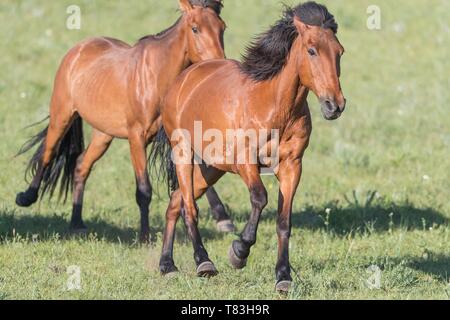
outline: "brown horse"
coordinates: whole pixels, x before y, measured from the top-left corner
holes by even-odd
[[[27,143],[21,151],[22,154],[37,144],[41,144],[28,165],[28,169],[34,177],[28,190],[17,195],[16,203],[20,206],[27,207],[38,201],[39,191],[42,185],[41,197],[48,191],[52,196],[59,181],[61,185],[61,194],[65,194],[66,200],[69,189],[74,188],[73,210],[70,227],[75,233],[86,229],[82,219],[82,205],[85,185],[94,164],[104,155],[114,138],[128,139],[137,183],[136,199],[141,213],[141,240],[147,241],[149,233],[149,207],[152,195],[152,188],[148,177],[146,148],[161,126],[159,109],[161,102],[169,86],[182,71],[192,64],[204,60],[216,58],[224,58],[223,37],[225,24],[220,17],[222,2],[218,0],[178,0],[183,14],[172,27],[154,36],[142,38],[134,47],[118,40],[107,38],[96,38],[82,42],[69,51],[65,57],[57,73],[50,108],[50,122],[47,128]],[[229,230],[232,226],[220,200],[214,190],[209,190],[208,195],[215,216],[219,221],[218,226]],[[82,118],[93,127],[92,139],[88,148],[84,151],[82,128]]]
[[[198,213],[195,200],[201,196],[227,172],[238,174],[249,188],[252,209],[249,220],[239,239],[233,242],[229,255],[231,263],[235,268],[244,268],[251,249],[255,243],[260,216],[267,203],[267,193],[260,176],[260,171],[265,167],[273,167],[280,184],[277,228],[279,253],[276,268],[277,291],[288,291],[292,281],[289,260],[289,240],[291,232],[291,216],[293,199],[300,181],[302,170],[302,158],[309,143],[312,127],[307,98],[309,91],[313,91],[320,100],[324,117],[329,120],[337,119],[344,110],[346,102],[340,86],[340,58],[344,51],[336,36],[338,26],[327,8],[313,1],[285,10],[283,17],[270,30],[258,37],[249,48],[242,64],[231,60],[215,60],[201,63],[191,67],[182,73],[168,92],[162,111],[163,125],[172,146],[179,186],[172,195],[166,218],[166,225],[160,269],[163,274],[177,271],[173,259],[174,230],[178,217],[182,214],[195,251],[194,255],[198,276],[214,276],[217,272],[203,245],[197,226]],[[257,131],[266,142],[257,146],[253,145],[248,135],[240,146],[236,137],[216,149],[216,153],[232,154],[231,161],[207,160],[202,151],[212,144],[211,138],[204,138],[199,145],[188,141],[189,137],[196,137],[195,121],[201,121],[201,135],[209,130],[226,136],[228,130]],[[278,164],[261,161],[253,162],[247,156],[243,162],[237,159],[240,154],[250,155],[255,151],[257,156],[267,147],[278,144],[277,150],[270,147],[270,156],[278,152]],[[192,162],[193,158],[202,159],[207,162]]]

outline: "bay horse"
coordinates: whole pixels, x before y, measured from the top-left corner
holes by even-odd
[[[40,145],[29,163],[27,172],[34,177],[27,191],[17,194],[16,203],[22,207],[29,207],[38,200],[41,186],[41,197],[46,193],[52,195],[60,182],[60,198],[64,193],[66,200],[69,189],[73,189],[73,207],[70,229],[75,232],[85,232],[86,228],[82,219],[82,208],[85,185],[94,164],[105,154],[114,138],[128,139],[137,183],[136,200],[140,210],[141,220],[140,239],[147,242],[149,234],[149,207],[152,196],[152,188],[148,176],[146,148],[161,126],[159,107],[168,88],[179,74],[190,65],[207,59],[224,58],[223,34],[226,26],[220,15],[223,4],[220,0],[179,0],[182,15],[173,26],[156,35],[144,37],[136,45],[131,46],[119,40],[108,38],[96,38],[87,40],[77,45],[69,51],[63,60],[56,75],[51,103],[48,127],[24,145],[19,154],[25,153],[36,145]],[[207,194],[214,215],[223,231],[231,231],[233,225],[215,191],[211,188]],[[93,127],[92,139],[89,146],[84,150],[82,119]]]
[[[166,223],[160,268],[163,275],[177,271],[173,258],[175,228],[178,218],[182,215],[194,248],[194,255],[198,276],[215,276],[217,271],[202,243],[198,227],[198,211],[195,201],[201,196],[227,172],[238,174],[248,187],[252,208],[249,220],[238,240],[233,242],[229,252],[229,258],[233,267],[240,269],[245,267],[251,248],[256,242],[257,231],[262,211],[267,204],[268,195],[260,176],[261,169],[271,166],[271,163],[245,161],[239,162],[236,158],[240,151],[250,155],[255,147],[257,155],[276,138],[272,133],[273,128],[279,132],[278,151],[278,165],[273,169],[280,185],[277,226],[278,244],[278,261],[276,265],[276,291],[287,292],[292,282],[289,258],[289,240],[291,233],[291,218],[293,201],[302,173],[302,158],[308,146],[312,129],[311,117],[307,99],[310,90],[320,99],[322,115],[328,120],[337,119],[343,113],[346,103],[340,84],[340,60],[345,50],[336,37],[338,26],[333,16],[325,6],[311,1],[285,10],[281,19],[269,30],[256,38],[248,48],[242,63],[231,60],[211,60],[192,66],[180,75],[169,90],[161,111],[163,124],[166,135],[162,134],[155,148],[159,149],[168,142],[173,150],[172,155],[160,155],[174,159],[179,188],[173,192],[166,216]],[[250,145],[248,138],[239,151],[237,139],[232,140],[231,146],[221,146],[223,154],[234,149],[232,161],[193,162],[194,158],[205,160],[197,145],[184,140],[196,136],[195,123],[201,121],[202,133],[212,130],[225,136],[228,129],[265,132],[266,144],[261,146]],[[181,145],[181,158],[177,158],[173,151]],[[199,145],[204,148],[212,143],[205,138]],[[187,162],[180,161],[184,155]]]

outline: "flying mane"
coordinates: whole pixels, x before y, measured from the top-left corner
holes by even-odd
[[[296,17],[306,24],[312,26],[318,26],[326,29],[330,29],[337,34],[338,26],[333,16],[325,6],[312,2],[308,2],[292,8],[287,6],[283,13],[282,18],[273,25],[269,30],[258,36],[254,40],[247,48],[245,54],[242,59],[242,71],[256,81],[262,81],[271,79],[281,72],[287,61],[289,53],[294,42],[298,36],[297,30],[294,24],[294,17]]]

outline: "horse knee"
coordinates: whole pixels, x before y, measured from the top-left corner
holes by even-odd
[[[253,207],[259,210],[263,210],[266,206],[268,202],[268,198],[266,189],[262,186],[260,186],[251,189],[251,202]]]

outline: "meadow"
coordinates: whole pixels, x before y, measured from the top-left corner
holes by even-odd
[[[72,205],[45,200],[30,209],[18,209],[14,202],[16,193],[25,189],[24,174],[27,157],[14,158],[20,146],[44,126],[24,128],[46,117],[55,73],[60,61],[69,48],[84,38],[105,35],[133,43],[146,34],[156,33],[172,24],[178,16],[176,1],[104,0],[1,0],[0,7],[1,34],[0,75],[0,299],[450,299],[450,61],[450,2],[446,0],[333,0],[323,0],[340,24],[339,39],[347,50],[342,62],[342,85],[348,101],[346,113],[336,122],[323,121],[316,97],[309,97],[314,127],[311,144],[305,156],[302,182],[295,200],[291,246],[291,263],[295,270],[295,285],[287,297],[279,296],[274,290],[274,271],[277,249],[275,228],[278,188],[275,177],[263,177],[271,201],[264,212],[257,243],[244,270],[236,271],[231,268],[227,256],[229,245],[237,235],[217,233],[205,199],[200,201],[200,227],[207,249],[220,272],[219,276],[209,280],[196,278],[192,247],[180,222],[175,250],[175,260],[181,272],[169,280],[160,276],[158,266],[164,215],[168,200],[164,186],[154,183],[158,193],[151,206],[151,225],[158,238],[153,245],[141,245],[137,240],[139,215],[135,200],[135,184],[127,141],[115,141],[107,155],[98,163],[87,186],[84,216],[90,232],[86,237],[71,237],[67,231]],[[228,26],[225,37],[227,57],[238,59],[251,38],[266,29],[279,17],[282,7],[278,0],[225,0],[223,16]],[[216,186],[239,230],[246,224],[250,208],[248,192],[238,176],[227,175]],[[83,12],[81,30],[68,30],[66,7],[78,4]],[[377,4],[381,10],[381,30],[369,30],[366,25],[368,5]],[[68,290],[69,266],[79,266],[81,273],[81,290]],[[370,282],[379,274],[379,283]]]

